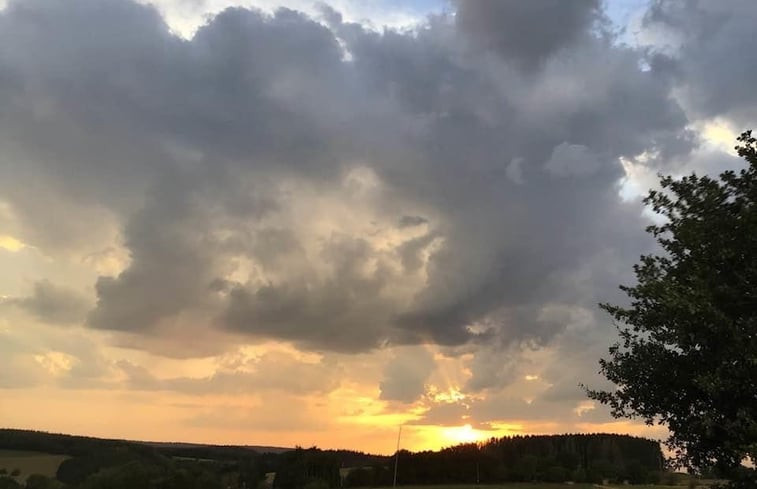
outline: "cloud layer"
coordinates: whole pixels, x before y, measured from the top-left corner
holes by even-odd
[[[7,190],[26,240],[40,247],[87,242],[99,225],[43,227],[40,222],[52,208],[69,209],[64,224],[88,217],[78,213],[97,205],[119,228],[130,261],[120,273],[96,280],[97,303],[87,322],[98,329],[155,334],[172,322],[194,322],[255,337],[282,339],[321,349],[360,351],[383,345],[428,342],[457,346],[481,336],[470,328],[480,322],[503,342],[546,340],[561,329],[535,320],[540,302],[564,294],[566,280],[591,257],[616,244],[598,235],[620,219],[633,225],[635,209],[617,202],[613,185],[623,173],[618,161],[685,137],[686,117],[669,95],[670,85],[653,70],[640,71],[641,54],[590,32],[594,3],[576,3],[545,15],[515,3],[462,7],[457,19],[437,18],[413,32],[375,32],[337,21],[329,27],[294,11],[279,10],[272,18],[254,10],[230,9],[218,15],[187,41],[174,37],[155,10],[123,0],[62,3],[37,1],[12,3],[3,14],[3,45],[22,47],[3,52],[3,96],[11,110],[4,123],[12,157],[43,187],[41,196]],[[555,35],[537,55],[525,41],[519,55],[543,64],[538,74],[475,50],[466,42],[468,17],[489,20],[474,31],[501,35],[498,18],[508,19],[509,8],[515,19]],[[520,158],[523,186],[515,186],[505,171],[512,158]],[[551,19],[576,18],[566,33],[552,32]]]
[[[56,331],[33,348],[14,327],[7,348],[22,375],[0,377],[1,386],[37,385],[45,372],[79,372],[79,386],[98,380],[148,392],[226,395],[278,386],[299,396],[323,395],[370,381],[375,402],[422,405],[428,422],[453,423],[473,415],[479,422],[571,412],[582,399],[575,384],[594,379],[597,359],[615,334],[596,310],[596,302],[620,299],[615,285],[629,281],[630,265],[652,245],[642,231],[648,221],[632,191],[660,170],[717,169],[738,163],[711,138],[755,122],[757,102],[749,85],[757,63],[737,53],[753,38],[754,9],[701,2],[654,2],[639,16],[637,41],[624,44],[597,1],[459,1],[452,12],[427,16],[410,29],[380,29],[344,20],[340,12],[322,4],[319,15],[281,9],[271,14],[248,8],[229,8],[209,18],[190,38],[178,37],[156,8],[129,0],[12,0],[0,16],[0,236],[6,236],[0,257],[14,278],[0,279],[1,311],[9,321],[31,321],[37,328],[79,325],[77,333],[130,353],[130,359],[105,358],[56,343]],[[273,341],[323,356],[304,363],[283,356],[185,375],[138,364],[139,355],[191,361]],[[292,377],[282,377],[266,365],[278,365]],[[526,390],[538,402],[523,404]],[[351,378],[353,370],[373,373]]]

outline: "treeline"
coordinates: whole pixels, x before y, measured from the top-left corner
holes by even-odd
[[[663,459],[658,442],[622,435],[591,434],[587,435],[519,436],[500,438],[477,444],[465,444],[437,451],[410,452],[403,450],[394,456],[380,456],[345,450],[296,449],[278,453],[260,453],[247,447],[170,444],[155,444],[64,435],[18,430],[0,430],[0,449],[23,450],[70,456],[59,467],[55,478],[40,476],[27,477],[26,489],[131,489],[136,487],[156,489],[247,489],[267,487],[274,489],[325,489],[337,487],[365,487],[388,486],[393,483],[395,460],[398,464],[397,483],[401,485],[437,484],[487,484],[514,481],[580,482],[627,481],[634,483],[657,482],[661,474]],[[19,489],[23,487],[13,478],[0,474],[0,489]]]
[[[518,436],[500,438],[477,444],[464,444],[434,452],[428,451],[413,453],[406,451],[399,451],[398,461],[397,483],[403,485],[429,484],[525,482],[529,481],[562,482],[566,481],[599,483],[605,480],[617,482],[627,481],[638,484],[659,482],[663,470],[663,456],[658,442],[646,439],[623,435],[591,434],[574,435]],[[383,486],[393,483],[393,471],[387,470],[387,466],[374,466],[355,469],[346,476],[345,487]]]
[[[269,447],[263,452],[256,450],[257,447],[156,442],[141,442],[51,433],[29,430],[7,429],[0,429],[0,449],[22,450],[74,456],[87,454],[104,449],[127,446],[134,447],[145,446],[153,448],[158,452],[170,456],[224,460],[247,456],[251,453],[274,453],[288,451],[288,449]]]
[[[485,484],[538,481],[549,482],[622,482],[627,481],[633,484],[658,483],[664,475],[664,460],[658,441],[624,435],[592,434],[575,435],[517,436],[491,439],[485,443],[459,445],[438,451],[411,452],[403,450],[394,457],[377,457],[357,459],[347,466],[338,452],[299,449],[280,456],[276,477],[273,482],[274,489],[296,489],[304,487],[337,487],[340,466],[345,474],[341,481],[343,487],[370,487],[391,486],[394,481],[394,463],[397,462],[397,485],[449,484]]]

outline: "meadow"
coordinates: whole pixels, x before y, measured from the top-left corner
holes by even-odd
[[[29,451],[9,450],[4,450],[0,449],[0,472],[4,468],[9,475],[17,468],[20,472],[16,479],[24,482],[28,476],[32,474],[39,474],[54,478],[57,470],[63,460],[69,458],[68,456]]]

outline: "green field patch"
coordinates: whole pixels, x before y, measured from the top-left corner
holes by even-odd
[[[63,461],[69,457],[65,455],[52,454],[40,452],[23,451],[15,450],[0,450],[0,469],[4,469],[9,476],[14,470],[18,469],[21,473],[15,478],[20,481],[25,481],[28,476],[34,474],[39,474],[54,478],[58,468]]]

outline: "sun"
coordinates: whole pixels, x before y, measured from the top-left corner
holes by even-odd
[[[444,438],[456,444],[465,443],[473,443],[481,439],[482,439],[482,434],[479,430],[473,429],[469,423],[462,426],[445,428],[443,431]]]

